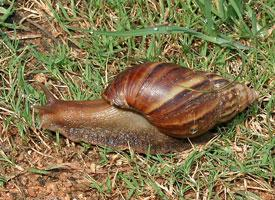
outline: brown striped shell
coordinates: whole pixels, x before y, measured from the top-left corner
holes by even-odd
[[[243,110],[257,98],[257,93],[253,90],[242,84],[234,83],[226,87],[230,82],[217,74],[200,71],[194,71],[175,64],[165,63],[144,63],[128,69],[118,75],[105,90],[102,96],[106,100],[112,105],[125,109],[129,109],[142,114],[149,122],[155,126],[162,132],[170,136],[179,138],[192,137],[202,134],[217,124],[223,122],[227,121]]]

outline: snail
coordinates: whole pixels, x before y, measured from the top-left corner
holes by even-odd
[[[87,101],[65,101],[57,99],[47,90],[45,86],[41,86],[47,98],[47,103],[43,106],[37,107],[41,122],[42,128],[60,133],[74,142],[84,142],[96,145],[112,147],[119,149],[126,149],[130,147],[138,153],[145,153],[149,151],[152,153],[164,153],[182,151],[191,147],[192,143],[196,144],[205,143],[209,138],[209,134],[203,134],[215,126],[230,120],[238,113],[242,111],[256,100],[258,96],[257,92],[243,84],[232,82],[214,73],[194,70],[170,63],[144,63],[129,68],[119,74],[107,87],[102,95],[102,99]]]

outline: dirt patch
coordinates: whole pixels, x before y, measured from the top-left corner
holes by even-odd
[[[108,164],[101,166],[100,151],[97,147],[87,150],[83,146],[74,144],[66,140],[61,140],[66,142],[59,145],[52,142],[52,138],[46,139],[44,141],[46,145],[36,143],[36,145],[32,144],[32,141],[23,141],[17,134],[0,143],[2,154],[9,158],[14,158],[7,162],[1,161],[0,174],[5,174],[7,181],[4,187],[0,187],[0,199],[87,199],[96,199],[100,197],[100,194],[90,186],[96,180],[105,183],[107,177],[113,180],[118,172],[126,172],[132,169],[114,153],[108,154]],[[114,199],[124,192],[120,191],[118,186],[110,195],[106,194]]]

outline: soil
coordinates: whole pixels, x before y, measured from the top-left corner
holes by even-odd
[[[0,187],[0,199],[6,200],[13,199],[86,199],[101,199],[98,192],[90,187],[93,179],[104,183],[108,177],[113,179],[118,172],[130,171],[131,169],[128,164],[123,164],[123,160],[118,160],[118,156],[114,153],[108,154],[108,164],[104,165],[100,164],[100,148],[94,147],[88,150],[84,147],[80,145],[76,145],[64,139],[60,145],[53,142],[54,138],[44,138],[45,144],[34,143],[32,139],[25,141],[15,133],[9,132],[6,138],[0,145],[3,152],[8,158],[12,158],[12,164],[2,167],[0,172],[8,176],[9,179],[4,187]],[[109,196],[112,199],[120,199],[120,195],[125,192],[119,190],[118,186]],[[106,193],[104,197],[108,197]]]

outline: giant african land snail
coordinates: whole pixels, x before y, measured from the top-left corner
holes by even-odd
[[[195,137],[194,142],[203,142],[205,136],[199,136],[218,124],[229,120],[242,111],[257,98],[257,93],[253,90],[242,84],[238,83],[231,83],[217,74],[199,71],[194,71],[190,69],[181,67],[175,64],[163,63],[144,63],[128,69],[118,75],[102,94],[103,99],[88,101],[65,101],[56,99],[49,91],[42,87],[47,97],[47,104],[38,108],[43,128],[59,132],[66,137],[73,141],[78,142],[83,141],[91,144],[114,147],[121,149],[129,148],[129,146],[137,152],[143,153],[150,149],[152,153],[163,153],[183,150],[190,147],[190,142],[182,138]]]

